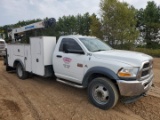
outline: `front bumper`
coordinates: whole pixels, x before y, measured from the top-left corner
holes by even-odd
[[[153,78],[153,73],[151,76],[146,79],[142,81],[134,80],[136,81],[134,81],[118,80],[117,82],[119,89],[121,97],[122,96],[134,96],[142,94],[147,92],[151,87]]]

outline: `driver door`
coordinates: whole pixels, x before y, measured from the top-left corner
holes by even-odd
[[[77,41],[72,38],[63,38],[60,45],[59,49],[60,50],[55,53],[57,54],[54,54],[54,61],[55,59],[54,64],[55,62],[54,67],[55,73],[57,77],[75,82],[81,83],[82,81],[85,69],[85,64],[87,60],[87,56],[85,54],[71,53],[65,53],[63,49],[63,45],[66,44],[70,45],[68,47],[75,50],[82,50],[81,46],[77,43]]]

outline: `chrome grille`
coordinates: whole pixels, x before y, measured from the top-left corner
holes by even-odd
[[[142,77],[148,75],[149,74],[149,70],[145,70],[147,71],[142,71],[142,76],[141,74]]]
[[[147,64],[146,62],[143,66],[143,70],[145,68],[148,68],[150,65],[149,61]]]
[[[151,60],[148,62],[144,63],[143,68],[142,66],[141,79],[143,79],[149,77],[152,71],[153,63],[153,61]]]

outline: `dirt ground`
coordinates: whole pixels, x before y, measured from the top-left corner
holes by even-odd
[[[130,104],[124,104],[120,102],[112,109],[105,111],[97,108],[90,104],[87,98],[87,93],[85,89],[79,89],[75,88],[59,83],[52,79],[47,79],[40,77],[35,76],[31,78],[26,80],[22,80],[18,79],[18,78],[14,72],[9,73],[5,71],[5,67],[3,63],[2,59],[0,59],[0,120],[73,120],[131,120],[160,120],[160,58],[154,58],[154,72],[155,74],[154,85],[150,91],[148,92],[147,96],[140,99],[134,103]]]

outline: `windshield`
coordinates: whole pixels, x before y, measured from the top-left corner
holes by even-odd
[[[94,52],[103,51],[111,50],[112,48],[100,40],[96,38],[79,38],[80,40],[90,52]]]

